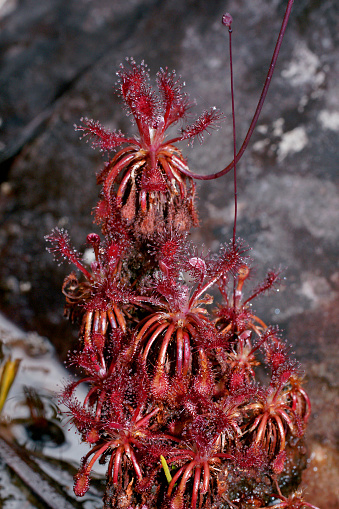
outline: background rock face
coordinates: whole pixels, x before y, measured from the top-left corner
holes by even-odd
[[[94,0],[47,0],[43,2],[6,0],[0,4],[0,85],[2,182],[0,200],[0,262],[1,308],[16,324],[49,336],[62,357],[71,345],[72,332],[62,316],[63,300],[60,290],[63,278],[71,270],[66,266],[57,267],[45,249],[44,236],[55,226],[68,228],[74,245],[83,248],[87,233],[95,229],[90,212],[97,199],[95,175],[103,166],[103,157],[81,141],[72,126],[83,116],[100,120],[104,125],[134,135],[135,131],[113,91],[117,66],[127,56],[146,61],[153,77],[160,66],[174,68],[187,83],[187,91],[197,102],[196,113],[215,105],[227,114],[222,129],[206,139],[204,144],[183,148],[191,169],[207,174],[222,169],[232,158],[231,104],[229,91],[227,30],[220,24],[222,14],[228,10],[233,16],[233,41],[238,140],[242,141],[254,111],[266,74],[286,3],[278,0],[233,1],[205,0]],[[338,408],[338,324],[339,280],[338,255],[339,227],[338,163],[339,102],[339,3],[335,0],[299,0],[295,5],[271,88],[250,147],[238,167],[239,208],[238,233],[251,247],[258,278],[270,267],[286,267],[280,291],[256,303],[256,312],[267,322],[276,323],[283,328],[305,368],[314,411],[309,431],[311,462],[306,474],[308,501],[328,509],[338,507],[338,496],[335,492],[338,475],[337,422]],[[198,185],[201,227],[192,234],[193,240],[216,250],[220,241],[231,238],[233,216],[232,177],[228,176]]]

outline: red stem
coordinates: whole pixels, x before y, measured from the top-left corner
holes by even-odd
[[[237,197],[237,182],[236,159],[237,154],[236,149],[236,136],[235,113],[234,97],[233,74],[232,45],[232,30],[231,25],[232,19],[231,17],[228,26],[229,38],[230,78],[231,94],[232,116],[233,145],[233,157],[234,179],[233,177],[234,185],[234,213],[233,232],[232,243],[234,250],[236,243],[236,237],[237,215],[238,202]],[[236,312],[236,276],[234,273],[233,278],[233,315],[235,318]]]
[[[232,117],[233,139],[233,156],[234,166],[233,164],[234,170],[234,213],[233,236],[233,247],[235,247],[236,239],[237,210],[237,183],[236,162],[236,158],[237,154],[236,149],[236,136],[235,113],[234,96],[233,73],[232,50],[232,29],[230,25],[228,29],[229,33],[229,44],[230,66],[231,104],[232,104]]]
[[[300,392],[303,396],[305,400],[306,404],[306,413],[304,417],[304,420],[306,423],[311,413],[311,403],[307,393],[306,392],[302,387],[298,387]]]
[[[185,469],[186,467],[185,465],[179,469],[173,477],[171,482],[170,482],[167,493],[167,496],[170,497],[173,489],[177,481],[177,480]]]
[[[109,442],[105,444],[97,450],[92,458],[86,467],[85,470],[86,475],[88,475],[92,468],[95,462],[107,449],[110,445],[110,443]]]
[[[203,467],[204,471],[202,487],[201,492],[203,493],[207,493],[209,487],[210,475],[210,471],[209,466],[207,461],[206,460],[203,464]]]
[[[113,474],[112,483],[115,484],[117,483],[118,479],[119,472],[121,463],[121,460],[124,447],[121,445],[117,448],[115,455],[114,465],[113,470]]]
[[[138,421],[137,421],[136,426],[138,429],[146,425],[151,418],[159,412],[160,408],[155,408],[155,409]]]
[[[184,352],[183,367],[182,372],[183,376],[187,376],[188,370],[189,372],[190,360],[190,341],[189,336],[186,331],[183,333],[184,343]]]
[[[191,507],[192,509],[196,509],[196,506],[198,495],[200,480],[201,472],[201,468],[202,467],[198,466],[195,471],[194,479],[193,484],[192,494],[191,503]]]
[[[139,480],[142,479],[142,472],[139,464],[136,458],[133,450],[127,442],[125,445],[125,449],[127,456],[129,456],[132,462],[135,472],[137,475]]]
[[[135,157],[134,153],[125,155],[121,160],[119,160],[109,172],[106,177],[104,184],[104,194],[105,196],[107,201],[109,202],[110,198],[110,192],[111,188],[113,185],[116,178],[122,169],[128,165]]]
[[[171,341],[172,335],[175,329],[175,324],[172,323],[168,328],[167,332],[165,334],[160,351],[158,357],[157,366],[162,365],[160,366],[164,366],[166,358],[167,349],[170,341]]]
[[[166,322],[161,325],[157,326],[156,330],[153,333],[148,341],[142,357],[144,362],[145,362],[148,356],[149,352],[150,349],[152,345],[157,338],[163,331],[165,329],[168,327],[168,322],[167,324]]]

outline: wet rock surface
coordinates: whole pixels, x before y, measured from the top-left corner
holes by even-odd
[[[63,301],[60,288],[69,267],[56,265],[45,249],[44,236],[55,226],[67,228],[75,245],[83,248],[87,233],[95,229],[90,212],[97,200],[95,174],[102,168],[103,158],[78,138],[72,127],[82,115],[97,119],[106,126],[134,134],[134,128],[121,108],[119,99],[114,93],[115,71],[127,55],[147,62],[154,76],[160,66],[174,68],[187,83],[187,91],[197,102],[196,113],[215,105],[227,114],[222,129],[207,137],[204,144],[183,148],[192,170],[207,174],[221,169],[232,159],[231,108],[228,79],[228,52],[227,33],[220,22],[222,13],[229,11],[233,17],[233,41],[238,140],[244,137],[261,91],[283,15],[285,1],[232,1],[126,0],[81,0],[74,2],[47,0],[43,2],[7,0],[0,5],[0,86],[2,179],[0,201],[0,263],[1,310],[17,324],[49,337],[62,358],[76,337],[62,317]],[[238,233],[253,249],[251,253],[259,277],[270,267],[285,266],[281,290],[256,303],[256,312],[267,322],[276,323],[283,328],[307,374],[307,383],[314,409],[308,435],[311,462],[306,473],[308,501],[322,508],[334,509],[339,502],[336,484],[338,457],[338,429],[335,421],[338,410],[338,295],[339,279],[338,256],[339,224],[338,167],[339,97],[338,89],[339,61],[339,6],[335,0],[305,1],[296,2],[268,97],[251,144],[238,169],[239,214]],[[216,250],[220,241],[231,238],[233,216],[232,177],[228,176],[198,185],[201,227],[193,232],[193,239]]]

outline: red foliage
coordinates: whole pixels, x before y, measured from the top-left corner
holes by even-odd
[[[151,89],[147,66],[130,59],[118,71],[118,91],[138,129],[138,137],[130,138],[117,131],[106,130],[97,122],[83,118],[80,130],[102,151],[109,152],[125,144],[107,163],[96,180],[103,188],[95,212],[95,222],[101,226],[101,236],[95,233],[88,234],[87,241],[95,256],[87,269],[79,254],[71,245],[67,232],[56,228],[47,238],[50,252],[58,259],[68,259],[80,272],[80,279],[73,273],[66,278],[62,289],[66,297],[66,315],[80,323],[79,350],[69,360],[83,372],[79,379],[66,385],[61,400],[69,408],[70,419],[90,447],[75,478],[74,492],[80,497],[88,490],[90,473],[96,461],[107,462],[107,492],[121,493],[127,490],[131,506],[144,507],[152,500],[152,507],[190,508],[245,507],[251,500],[256,507],[271,499],[276,478],[290,475],[285,469],[286,454],[301,440],[310,412],[310,401],[301,384],[299,369],[275,328],[267,326],[252,310],[252,300],[269,290],[277,283],[279,271],[273,271],[245,298],[244,289],[251,276],[251,269],[242,242],[234,240],[221,246],[218,254],[204,253],[187,240],[188,230],[197,220],[194,204],[194,187],[185,158],[174,143],[187,139],[200,139],[223,118],[217,110],[206,111],[171,140],[165,138],[167,128],[185,117],[190,105],[182,80],[167,69],[160,69],[156,79],[158,94]],[[299,495],[283,496],[277,486],[280,502],[272,507],[302,509],[305,504]],[[261,365],[271,374],[267,385],[259,384],[258,371]],[[222,302],[216,311],[209,309],[214,299],[208,292],[219,293]],[[86,382],[88,389],[83,401],[78,401],[78,387]],[[169,468],[166,481],[160,461],[161,455]]]

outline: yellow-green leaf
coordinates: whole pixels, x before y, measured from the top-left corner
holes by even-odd
[[[165,473],[166,478],[169,484],[172,480],[172,477],[169,470],[167,463],[163,455],[160,455],[160,457],[161,463]]]

